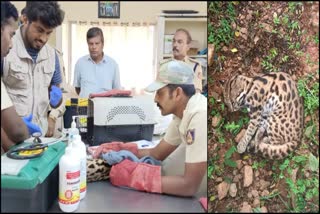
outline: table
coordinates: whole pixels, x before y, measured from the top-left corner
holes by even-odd
[[[97,182],[88,183],[86,197],[80,201],[79,209],[75,212],[147,212],[184,212],[182,213],[191,212],[191,213],[198,212],[205,212],[203,208],[196,197],[179,197],[175,196],[151,193],[144,192],[123,188],[113,186],[109,181],[101,181]],[[47,212],[62,212],[60,208],[57,200]]]

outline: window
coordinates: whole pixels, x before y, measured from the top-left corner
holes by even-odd
[[[113,58],[119,65],[120,77],[121,84],[124,89],[129,89],[136,88],[136,90],[140,90],[144,88],[154,80],[153,62],[154,34],[154,25],[148,25],[123,23],[119,25],[99,25],[104,34],[104,54],[105,54]],[[69,25],[62,25],[63,38],[69,38],[68,41],[63,40],[62,45],[66,70],[66,82],[71,85],[73,84],[74,70],[75,64],[80,57],[89,54],[86,38],[86,34],[89,28],[93,27],[93,25],[70,22]]]

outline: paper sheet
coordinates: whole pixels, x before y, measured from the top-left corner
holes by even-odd
[[[21,170],[29,161],[29,159],[21,160],[12,159],[7,157],[5,153],[4,155],[1,156],[1,174],[14,175],[18,175]]]

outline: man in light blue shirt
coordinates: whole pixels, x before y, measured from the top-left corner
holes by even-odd
[[[103,53],[104,41],[103,33],[101,29],[97,27],[93,27],[88,30],[87,35],[87,40],[89,52],[90,54],[82,57],[78,60],[75,66],[74,79],[74,83],[75,89],[80,98],[88,98],[91,93],[97,93],[114,89],[121,89],[120,80],[119,67],[115,60],[108,56]]]

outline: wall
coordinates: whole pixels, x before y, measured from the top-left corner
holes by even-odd
[[[130,2],[120,2],[120,19],[98,19],[98,1],[80,1],[82,2],[74,1],[70,1],[66,2],[64,1],[59,3],[61,7],[65,12],[65,18],[64,22],[73,21],[104,21],[139,22],[156,22],[156,18],[159,13],[163,10],[195,10],[202,14],[207,14],[207,1],[197,1],[179,2],[175,1],[157,2],[142,2],[138,1]],[[11,1],[17,8],[20,14],[21,9],[25,6],[25,1]],[[56,36],[54,32],[49,40],[49,44],[55,45]]]

